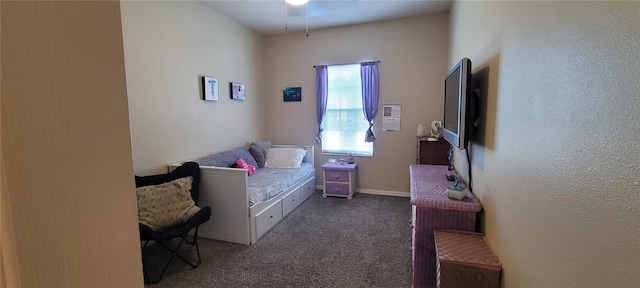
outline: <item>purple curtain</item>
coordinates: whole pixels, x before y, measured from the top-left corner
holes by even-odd
[[[317,113],[318,133],[316,139],[316,143],[321,143],[322,139],[322,133],[323,129],[321,127],[322,121],[324,117],[326,110],[327,103],[328,77],[328,71],[326,65],[316,65],[316,88],[317,100],[316,98],[317,106]]]
[[[377,112],[378,107],[379,89],[378,62],[374,61],[375,62],[361,62],[362,97],[363,109],[365,117],[369,123],[369,129],[366,131],[365,142],[375,142],[376,140],[372,129],[373,127],[373,120]]]

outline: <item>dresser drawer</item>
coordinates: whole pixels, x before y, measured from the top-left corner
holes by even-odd
[[[342,195],[346,196],[349,195],[349,185],[348,183],[344,184],[336,183],[325,183],[326,189],[325,193],[328,195]]]
[[[325,170],[325,181],[340,182],[349,182],[349,171],[341,171],[329,170]]]

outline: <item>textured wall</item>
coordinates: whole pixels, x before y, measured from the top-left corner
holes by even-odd
[[[401,131],[382,131],[382,113],[380,109],[373,124],[377,141],[374,145],[374,157],[357,157],[358,167],[358,188],[396,192],[407,195],[409,191],[409,165],[415,163],[417,126],[422,123],[428,127],[432,121],[442,119],[443,95],[443,77],[447,70],[449,14],[437,14],[427,16],[311,31],[309,37],[305,37],[305,32],[266,37],[265,45],[265,80],[268,114],[268,134],[274,142],[314,145],[317,132],[315,93],[315,72],[314,65],[348,63],[373,60],[380,60],[380,108],[384,104],[400,104],[402,108]],[[302,86],[302,102],[283,102],[282,89],[288,86]],[[332,155],[321,155],[321,147],[318,143],[316,147],[317,178],[322,179],[320,166]]]
[[[262,37],[203,4],[196,1],[122,1],[121,7],[130,120],[135,173],[139,175],[165,172],[167,164],[203,156],[244,145],[248,142],[261,139],[264,132],[264,120],[262,80]],[[202,101],[200,76],[208,76],[219,79],[219,102]],[[247,101],[238,101],[229,99],[229,85],[231,81],[246,84]]]
[[[640,140],[640,105],[638,73],[640,69],[640,2],[470,2],[455,2],[451,15],[452,44],[449,64],[453,65],[460,57],[472,58],[475,72],[480,72],[486,80],[483,126],[471,150],[474,191],[484,206],[483,227],[489,241],[502,262],[504,287],[636,287],[640,286],[640,198]],[[456,153],[457,168],[466,175],[465,155]]]
[[[2,97],[2,135],[2,284],[8,287],[142,287],[143,281],[138,233],[136,202],[132,164],[120,12],[119,2],[57,2],[1,1]]]

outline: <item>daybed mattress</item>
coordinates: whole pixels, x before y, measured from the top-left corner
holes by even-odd
[[[268,200],[284,191],[298,181],[307,177],[315,173],[313,165],[304,161],[299,168],[268,168],[268,167],[257,169],[255,173],[248,177],[248,183],[249,205],[252,206],[260,202]]]

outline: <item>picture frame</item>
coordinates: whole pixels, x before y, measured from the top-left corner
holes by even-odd
[[[245,85],[240,83],[234,82],[230,82],[230,98],[234,100],[245,100],[246,98],[246,94]]]
[[[283,101],[286,102],[301,102],[301,87],[287,87],[283,88]]]
[[[218,89],[219,83],[218,79],[206,76],[202,76],[202,94],[203,100],[208,101],[217,101],[219,100],[219,96]]]

